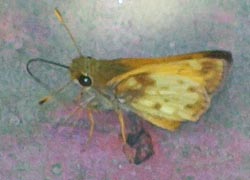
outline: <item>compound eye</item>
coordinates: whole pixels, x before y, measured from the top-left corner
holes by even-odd
[[[85,75],[80,75],[80,77],[78,79],[79,83],[83,86],[91,86],[92,85],[92,81],[90,77]]]

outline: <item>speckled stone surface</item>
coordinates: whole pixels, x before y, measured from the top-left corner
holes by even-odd
[[[117,180],[127,180],[132,179],[155,180],[177,179],[186,180],[214,179],[241,180],[250,179],[250,50],[250,2],[246,0],[213,0],[209,1],[201,0],[156,0],[152,1],[142,0],[121,0],[105,1],[97,0],[63,1],[1,0],[0,5],[0,180],[7,180]],[[74,104],[63,104],[56,101],[42,107],[37,106],[37,101],[49,92],[33,80],[26,71],[25,66],[29,59],[39,57],[65,64],[70,64],[72,58],[78,55],[63,27],[58,23],[53,11],[56,6],[60,9],[79,45],[84,55],[105,59],[110,59],[122,57],[153,57],[171,55],[213,49],[222,49],[231,51],[234,59],[232,70],[223,90],[216,96],[208,113],[197,123],[185,123],[178,131],[171,133],[145,123],[145,128],[152,138],[155,154],[150,159],[139,165],[129,164],[122,150],[122,142],[119,134],[119,125],[116,114],[111,112],[105,113],[95,113],[96,127],[92,141],[83,152],[82,148],[87,139],[88,131],[88,124],[74,128],[62,124],[56,130],[52,125],[69,114]],[[46,80],[60,83],[69,77],[66,73]],[[78,89],[73,86],[74,90],[69,88],[65,93],[74,96]],[[42,77],[47,68],[38,67],[37,72]],[[79,114],[83,120],[86,113]]]

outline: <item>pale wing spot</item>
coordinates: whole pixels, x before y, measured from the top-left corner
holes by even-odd
[[[156,102],[152,102],[154,101],[148,103],[148,102],[147,100],[145,105],[145,101],[141,99],[137,101],[133,101],[131,104],[134,108],[142,112],[143,112],[155,115],[157,111],[158,113],[159,111],[154,108],[151,107],[154,107],[154,103]]]
[[[170,91],[164,90],[158,90],[158,94],[160,95],[169,96],[174,96],[179,92],[175,91],[171,90],[172,91],[168,90]]]
[[[175,114],[172,114],[168,109],[168,113],[163,112],[160,108],[160,110],[153,108],[155,107],[151,107],[145,106],[146,105],[140,103],[140,101],[136,101],[138,102],[133,102],[131,103],[132,107],[133,107],[138,111],[143,113],[144,114],[150,114],[151,116],[160,117],[168,118],[173,120],[180,121],[180,119],[178,116],[177,118]],[[166,106],[165,104],[164,107]]]
[[[137,84],[138,84],[136,80],[133,78],[129,78],[126,82],[127,86],[131,87]]]
[[[182,98],[183,102],[184,103],[189,104],[196,103],[199,99],[200,98],[199,94],[195,93],[191,93],[187,92],[183,94],[179,97]]]
[[[160,95],[165,95],[169,94],[169,90],[163,89],[161,89],[158,91]]]
[[[138,102],[140,104],[144,105],[148,107],[153,107],[155,103],[153,100],[154,99],[144,98],[140,98],[140,100],[136,102]]]
[[[184,119],[194,121],[195,119],[190,112],[186,111],[178,111],[178,115]]]
[[[146,87],[144,92],[149,95],[158,95],[158,93],[155,87],[154,87],[148,86],[150,87]]]
[[[164,113],[169,114],[173,114],[174,113],[176,109],[173,107],[167,105],[162,107],[161,106],[160,111],[162,111]]]
[[[138,81],[137,82],[135,78],[129,78],[126,83],[127,86],[132,88],[133,89],[139,89],[142,87],[142,83],[141,85]]]
[[[119,84],[120,85],[116,87],[116,92],[117,96],[119,93],[119,96],[123,96],[127,94],[128,96],[133,95],[133,96],[137,94],[140,90],[142,88],[142,84],[141,84],[135,80],[135,78],[131,77],[133,78],[130,78],[126,80],[125,80]]]
[[[185,88],[191,85],[193,86],[197,86],[198,85],[203,81],[202,78],[199,77],[195,78],[196,81],[189,79],[191,78],[186,78],[182,76],[176,75],[164,75],[167,76],[163,78],[164,74],[160,73],[154,73],[156,74],[149,75],[151,79],[155,80],[157,86],[162,89],[162,88],[166,88],[166,89],[170,87],[170,88],[174,89]]]
[[[189,64],[194,70],[201,70],[202,69],[202,65],[201,65],[200,61],[195,60],[191,60],[190,59]]]

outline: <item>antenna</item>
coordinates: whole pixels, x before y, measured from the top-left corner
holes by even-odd
[[[27,71],[34,80],[40,84],[41,84],[47,89],[49,89],[48,85],[43,82],[38,78],[40,77],[35,76],[32,72],[30,68],[30,65],[33,63],[38,62],[50,64],[61,67],[67,69],[69,69],[69,66],[68,66],[58,63],[39,58],[33,58],[35,59],[31,59],[27,62],[26,67],[26,69]],[[66,87],[73,81],[69,81],[69,82],[56,90],[49,95],[40,100],[39,103],[41,105],[47,102],[48,102],[53,99],[53,96],[58,93],[65,89],[65,87]]]
[[[33,58],[35,59],[31,59],[27,62],[26,67],[27,71],[35,81],[41,84],[47,89],[49,89],[48,88],[47,84],[43,83],[40,79],[31,72],[30,65],[35,62],[38,62],[50,64],[61,67],[66,69],[70,69],[70,67],[62,64],[51,61],[46,60],[41,58]],[[80,49],[77,44],[72,34],[69,29],[65,23],[65,22],[60,12],[56,7],[55,9],[55,14],[61,24],[63,25],[70,37],[80,56],[80,57],[84,57],[83,56],[80,51]],[[46,96],[39,101],[40,106],[41,105],[48,102],[54,98],[54,96],[64,90],[72,81],[70,81],[61,87],[57,89],[51,93],[49,94],[51,95]]]
[[[75,40],[70,30],[66,24],[60,12],[56,7],[55,9],[55,15],[60,23],[63,25],[70,37],[72,41],[78,52],[78,53],[80,56],[81,58],[83,55],[81,53],[80,49]]]
[[[50,64],[61,67],[66,69],[70,69],[68,68],[70,67],[62,64],[47,60],[40,58],[33,58],[35,59],[31,59],[27,62],[26,67],[27,72],[28,72],[33,79],[39,83],[44,85],[47,89],[49,87],[44,83],[37,77],[32,73],[30,69],[30,65],[35,62],[40,62]]]
[[[38,104],[40,105],[44,105],[43,104],[48,102],[54,98],[54,95],[58,94],[60,92],[66,88],[64,87],[66,87],[73,81],[70,81],[63,86],[59,88],[55,91],[51,93],[51,94],[44,97],[40,100],[39,100]]]

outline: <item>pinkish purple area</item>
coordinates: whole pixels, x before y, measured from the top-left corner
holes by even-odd
[[[171,179],[222,179],[235,179],[239,177],[246,179],[250,176],[250,173],[241,174],[244,168],[248,168],[250,140],[238,133],[232,129],[226,129],[218,126],[211,128],[206,123],[201,122],[191,127],[192,131],[185,129],[172,134],[146,124],[145,127],[152,136],[155,154],[150,159],[139,165],[130,164],[126,158],[122,151],[122,142],[119,136],[119,125],[114,114],[109,115],[101,114],[97,114],[96,118],[97,122],[97,126],[91,143],[82,151],[88,135],[88,129],[73,129],[69,127],[60,127],[56,130],[49,125],[44,124],[41,128],[43,132],[42,135],[24,139],[20,142],[14,137],[7,135],[1,137],[1,143],[5,144],[4,151],[1,152],[1,166],[0,175],[1,179],[8,177],[9,180],[15,179],[19,176],[29,180],[34,179],[56,179],[65,180],[72,179],[76,180],[81,179],[110,179],[114,180],[127,179],[156,179],[160,180]],[[222,139],[219,134],[214,132],[223,132],[223,134],[227,134],[227,138]],[[104,132],[103,127],[106,123],[110,123],[108,128]],[[103,124],[102,119],[106,119]]]
[[[206,1],[184,0],[169,1],[161,0],[151,1],[143,0],[131,1],[127,0],[117,1],[84,0],[80,1],[52,1],[13,0],[11,1],[0,1],[0,180],[128,180],[132,179],[141,180],[241,180],[250,179],[250,84],[249,68],[250,64],[250,22],[249,18],[250,10],[249,0],[235,1],[220,1],[216,0]],[[69,65],[71,59],[78,56],[77,52],[63,28],[53,15],[53,11],[56,6],[60,9],[84,55],[105,59],[125,57],[152,57],[165,56],[205,50],[220,49],[231,51],[234,59],[233,67],[223,91],[215,97],[210,110],[198,123],[186,123],[177,131],[172,133],[153,126],[143,120],[145,129],[151,136],[155,154],[149,159],[139,165],[130,164],[123,152],[118,120],[116,113],[94,113],[96,126],[92,140],[86,148],[85,144],[88,138],[89,128],[85,111],[72,119],[75,120],[79,118],[84,121],[83,125],[74,128],[70,125],[62,123],[57,128],[53,127],[55,121],[68,116],[69,112],[57,106],[58,110],[37,106],[37,100],[48,93],[28,75],[25,65],[29,59],[39,57]],[[66,75],[61,77],[59,81],[65,79]],[[54,77],[49,80],[58,78]]]

